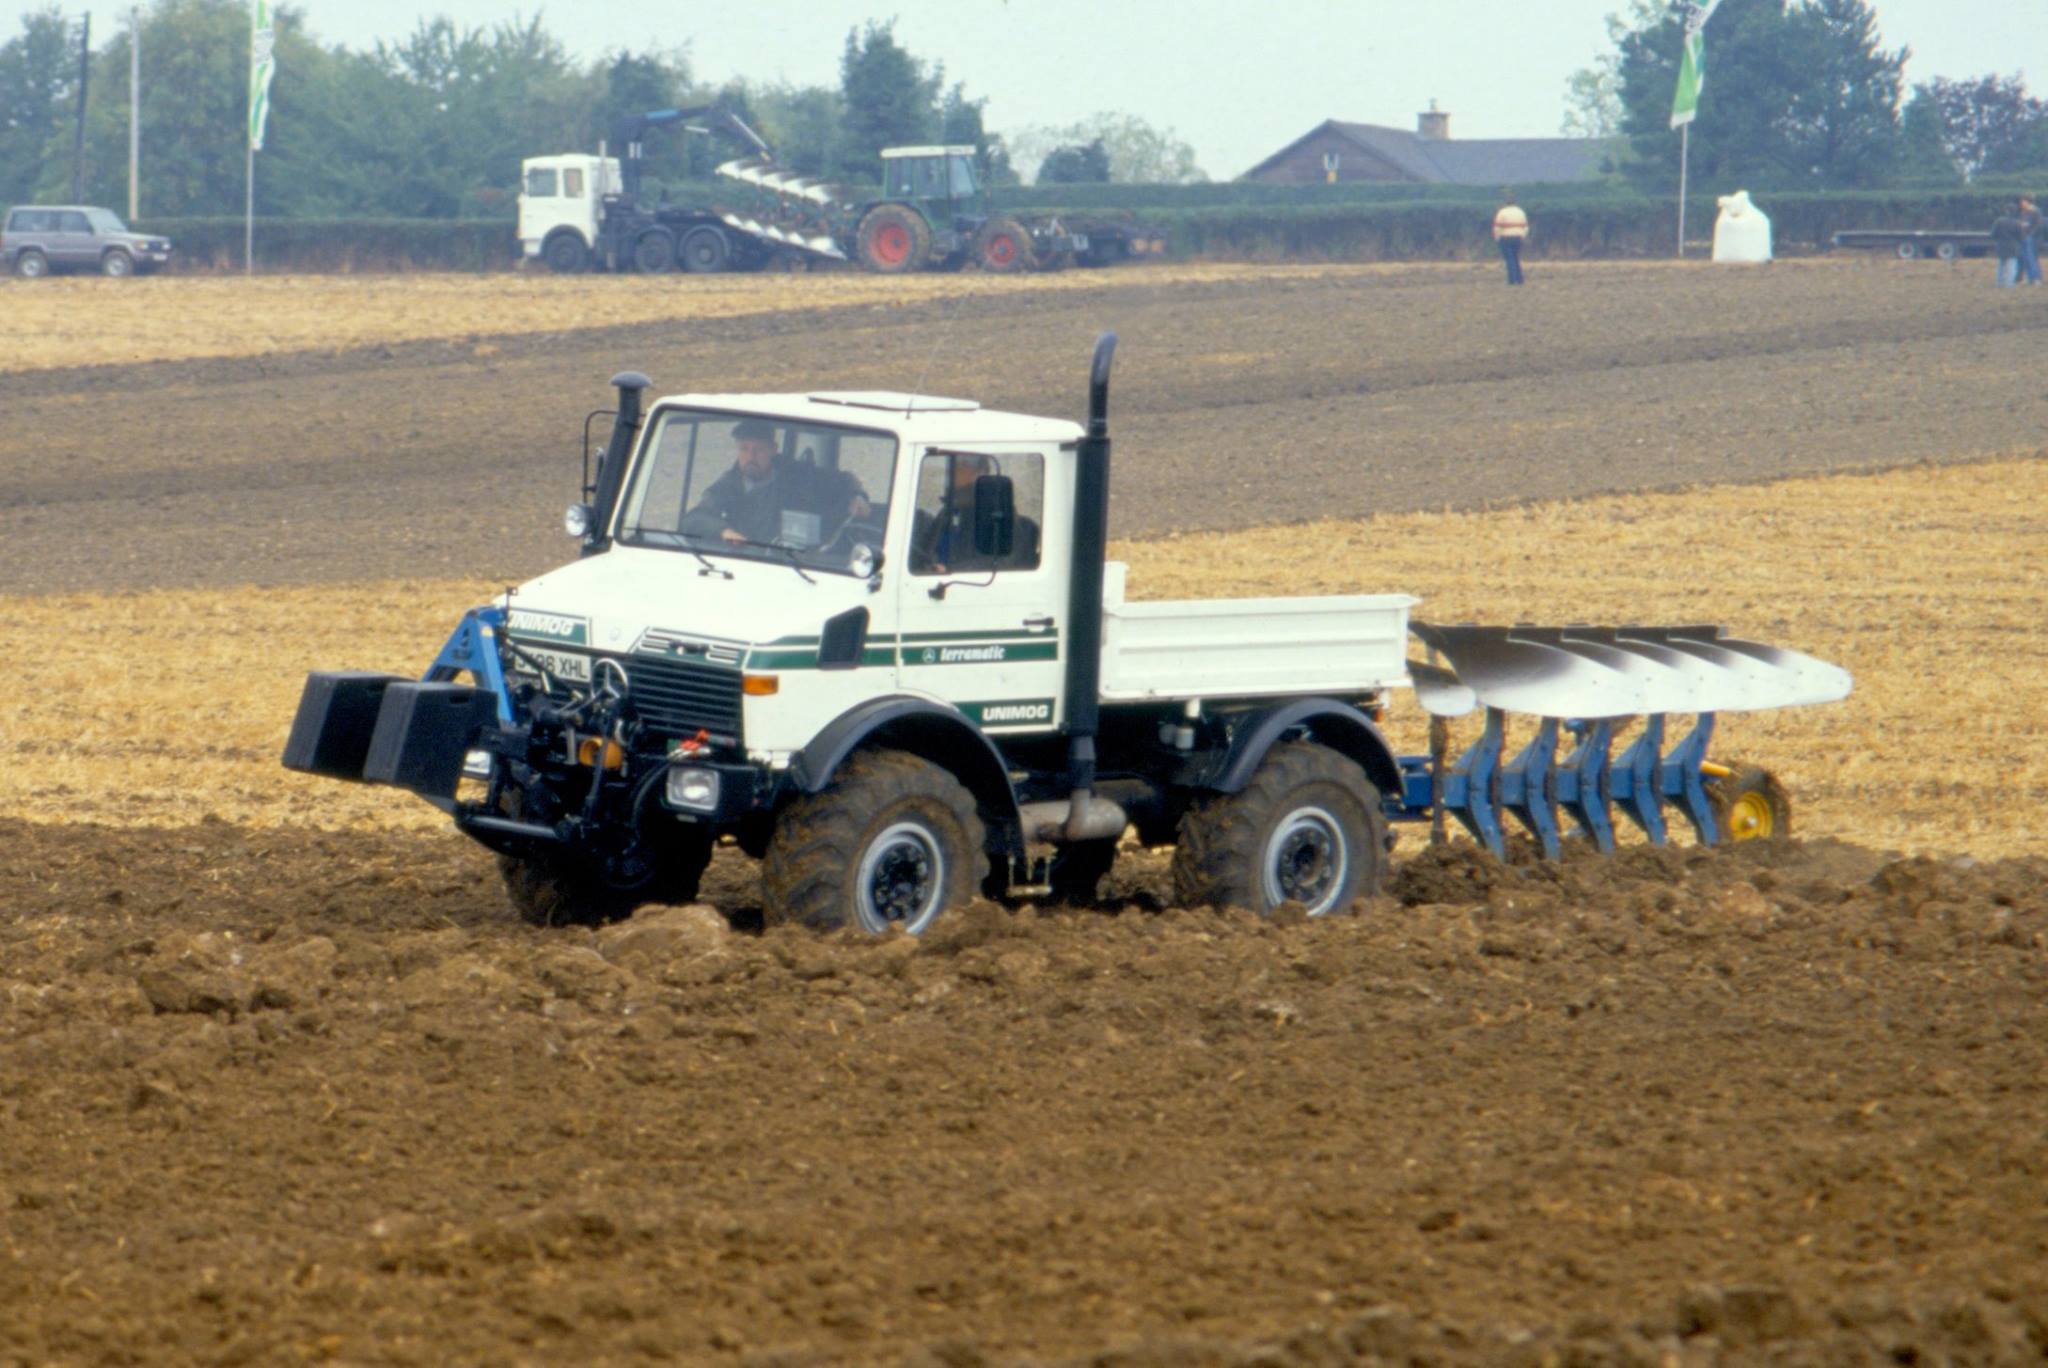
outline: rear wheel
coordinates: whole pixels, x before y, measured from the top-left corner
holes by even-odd
[[[1918,246],[1910,241],[1903,241],[1897,244],[1896,251],[1897,256],[1903,260],[1912,260],[1917,258],[1919,254]]]
[[[987,222],[977,235],[974,244],[974,258],[984,271],[1007,274],[1029,269],[1033,264],[1033,249],[1031,239],[1026,229],[1014,219],[998,218]]]
[[[966,904],[986,875],[985,832],[970,793],[952,774],[923,759],[898,751],[874,750],[852,755],[826,789],[793,801],[778,820],[763,863],[764,912],[769,923],[796,923],[823,930],[849,926],[878,935],[893,928],[920,934],[944,911]]]
[[[39,250],[30,249],[22,251],[17,257],[14,266],[15,274],[25,278],[40,278],[49,275],[50,266],[45,255]]]
[[[1281,744],[1268,753],[1242,792],[1214,797],[1189,809],[1181,821],[1172,870],[1176,900],[1184,905],[1239,906],[1267,915],[1288,901],[1301,905],[1313,916],[1337,912],[1380,889],[1385,849],[1384,824],[1378,793],[1356,762],[1322,745],[1304,741]]]
[[[114,248],[107,251],[101,258],[100,271],[105,276],[113,278],[124,278],[134,274],[135,266],[132,256],[126,250]]]
[[[1937,258],[1945,262],[1953,262],[1958,257],[1958,247],[1953,241],[1942,241],[1935,247],[1935,254]]]
[[[731,244],[726,235],[718,229],[710,226],[699,226],[685,235],[680,248],[680,259],[685,270],[691,273],[718,273],[728,269],[731,256]]]
[[[666,229],[653,229],[641,235],[634,244],[633,258],[635,269],[642,274],[658,274],[673,270],[675,263],[675,240]]]
[[[1774,775],[1762,767],[1737,765],[1727,775],[1711,780],[1706,788],[1723,843],[1786,837],[1791,832],[1792,814],[1788,791]]]
[[[881,205],[868,212],[859,225],[856,244],[861,262],[877,273],[894,274],[916,270],[925,264],[931,249],[930,229],[921,215],[906,207],[898,205]]]
[[[587,270],[589,263],[589,251],[581,239],[573,234],[565,232],[549,239],[544,246],[543,259],[551,271],[560,274],[575,274]]]

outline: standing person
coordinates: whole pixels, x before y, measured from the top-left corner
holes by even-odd
[[[1520,286],[1524,279],[1520,263],[1520,252],[1530,229],[1527,214],[1516,204],[1513,190],[1503,190],[1504,202],[1493,218],[1492,233],[1497,243],[1506,267],[1507,285]]]
[[[2019,253],[2019,265],[2020,277],[2025,283],[2038,285],[2043,282],[2039,255],[2043,233],[2043,216],[2032,196],[2022,195],[2019,200],[2018,218],[2022,235]]]
[[[2001,287],[2013,286],[2018,282],[2020,246],[2023,234],[2017,213],[2009,211],[1998,215],[1991,227],[1992,246],[1997,260],[1996,286]]]

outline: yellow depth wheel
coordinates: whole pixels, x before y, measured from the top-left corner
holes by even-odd
[[[1707,789],[1714,806],[1716,822],[1723,843],[1786,837],[1790,834],[1792,818],[1789,796],[1781,783],[1769,771],[1757,766],[1737,765],[1709,782]]]

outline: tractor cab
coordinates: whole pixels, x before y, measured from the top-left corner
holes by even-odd
[[[940,222],[971,209],[978,199],[980,188],[974,165],[975,149],[970,145],[893,147],[881,151],[884,171],[884,198],[891,200],[917,202],[924,206],[928,217]],[[940,204],[947,206],[945,212],[937,212]]]

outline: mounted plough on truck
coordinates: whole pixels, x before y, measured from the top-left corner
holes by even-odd
[[[1508,628],[1412,623],[1406,594],[1163,602],[1127,601],[1123,565],[1104,560],[1111,456],[1106,408],[1113,335],[1095,350],[1087,424],[983,410],[971,401],[901,393],[685,394],[644,405],[645,376],[619,374],[610,440],[567,521],[583,555],[465,616],[421,681],[365,672],[309,676],[283,760],[293,770],[406,788],[449,813],[460,830],[499,853],[511,901],[533,922],[602,921],[647,902],[691,899],[716,843],[728,839],[760,860],[770,919],[917,932],[969,898],[1039,890],[1089,900],[1130,828],[1145,845],[1172,845],[1175,898],[1185,903],[1337,912],[1380,887],[1392,821],[1455,817],[1497,852],[1511,813],[1556,857],[1563,813],[1592,844],[1611,849],[1617,808],[1659,843],[1675,809],[1706,843],[1784,831],[1783,793],[1762,773],[1706,761],[1715,711],[1821,702],[1847,694],[1846,673],[1796,652],[1730,639],[1712,627]],[[1453,761],[1444,723],[1431,756],[1397,756],[1378,726],[1393,693],[1411,686],[1437,719],[1486,708],[1482,736]],[[1507,713],[1536,716],[1535,738],[1505,760]],[[1686,738],[1664,749],[1670,712],[1697,716]],[[1611,754],[1625,718],[1646,717],[1627,749]],[[1407,660],[1411,631],[1436,660]]]

